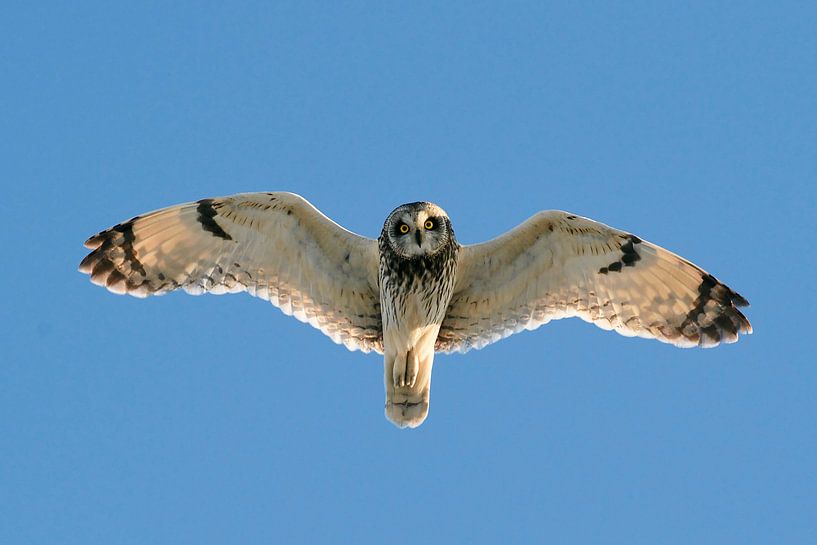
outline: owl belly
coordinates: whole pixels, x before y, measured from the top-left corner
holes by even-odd
[[[384,342],[384,352],[398,354],[413,351],[433,357],[436,338],[444,318],[451,295],[450,283],[434,285],[420,280],[414,284],[429,286],[418,290],[405,289],[405,285],[392,286],[386,282],[381,293],[381,302]]]
[[[381,305],[383,321],[384,361],[384,381],[386,389],[386,416],[399,427],[416,427],[425,420],[429,408],[431,376],[434,357],[434,347],[451,295],[449,286],[437,286],[438,290],[401,291],[398,287],[392,295],[386,283],[386,289],[381,292]]]
[[[445,314],[434,309],[430,309],[423,302],[423,297],[419,294],[413,294],[409,293],[387,303],[381,303],[383,311],[384,350],[406,351],[415,347],[431,333],[437,334]],[[390,305],[394,308],[385,308]]]

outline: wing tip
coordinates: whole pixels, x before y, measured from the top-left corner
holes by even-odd
[[[104,242],[104,238],[103,232],[94,235],[88,238],[83,244],[86,248],[93,250],[97,249]]]
[[[730,290],[731,294],[732,303],[737,307],[746,307],[751,306],[747,299],[742,296],[734,291]]]
[[[85,256],[76,269],[81,273],[86,274],[91,274],[93,270],[93,267],[96,262],[94,251]]]

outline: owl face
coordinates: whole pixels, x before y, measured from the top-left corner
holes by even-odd
[[[438,206],[427,202],[417,202],[403,205],[394,210],[387,219],[384,228],[390,246],[398,256],[410,259],[416,257],[433,255],[446,245],[453,238],[448,217],[444,210]]]

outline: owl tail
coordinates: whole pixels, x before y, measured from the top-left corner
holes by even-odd
[[[407,353],[387,354],[384,361],[384,376],[386,393],[385,412],[387,418],[398,427],[403,428],[409,427],[414,428],[420,425],[427,417],[429,408],[431,376],[434,354],[433,349],[425,353],[418,353],[411,349]]]

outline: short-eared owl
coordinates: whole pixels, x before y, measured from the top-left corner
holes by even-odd
[[[435,352],[463,352],[484,346],[522,330],[532,330],[554,319],[576,316],[622,335],[653,338],[682,347],[708,347],[737,341],[739,333],[751,333],[751,325],[737,307],[748,305],[744,298],[692,263],[636,236],[563,211],[543,211],[493,241],[463,247],[457,242],[448,215],[434,203],[418,202],[400,206],[389,215],[377,241],[344,230],[297,194],[279,192],[241,194],[175,206],[136,217],[91,237],[84,245],[93,250],[78,268],[111,292],[142,297],[162,294],[180,288],[192,294],[249,292],[316,328],[349,349],[384,353],[386,416],[399,427],[417,427],[428,414],[432,366]]]

